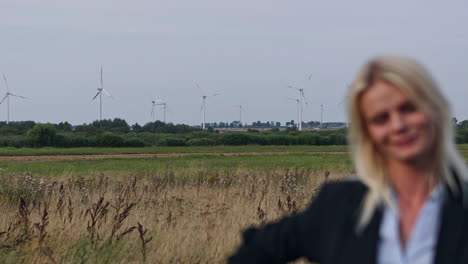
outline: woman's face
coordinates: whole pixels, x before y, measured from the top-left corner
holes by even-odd
[[[429,154],[434,143],[435,137],[435,129],[430,120],[428,115],[414,105],[406,95],[396,86],[390,83],[382,81],[377,81],[371,86],[361,95],[359,103],[360,110],[364,118],[368,133],[370,137],[377,149],[387,161],[391,160],[395,161],[406,162],[425,161]]]

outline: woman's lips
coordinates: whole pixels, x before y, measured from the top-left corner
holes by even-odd
[[[414,142],[416,138],[414,137],[408,137],[410,138],[406,138],[397,140],[394,141],[394,145],[398,147],[405,147],[410,145]]]

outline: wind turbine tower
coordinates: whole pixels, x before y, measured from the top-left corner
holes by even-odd
[[[297,109],[298,113],[298,116],[299,120],[302,120],[301,119],[301,101],[300,99],[288,98],[289,100],[296,101],[297,103],[298,111]],[[301,121],[299,121],[298,127],[299,129],[299,125],[300,127],[301,128],[303,127],[301,126],[300,125],[301,123]]]
[[[151,112],[152,122],[155,122],[155,106],[157,105],[155,100],[152,100],[152,110]]]
[[[299,93],[299,98],[297,99],[292,99],[293,100],[297,100],[298,102],[299,113],[298,116],[299,117],[298,128],[299,131],[302,131],[302,116],[303,108],[302,110],[303,102],[304,100],[307,106],[307,102],[304,93],[304,89],[289,85],[289,88],[297,90]],[[292,98],[288,98],[290,99]]]
[[[203,118],[202,129],[205,129],[206,119],[206,98],[210,96],[212,97],[220,95],[219,93],[215,93],[211,95],[206,95],[205,93],[198,84],[199,83],[194,82],[197,87],[201,92],[202,94],[202,98],[203,102],[202,103],[201,110],[203,110]]]
[[[323,104],[320,105],[321,109],[321,120],[320,125],[322,129],[323,127]]]
[[[164,106],[162,107],[163,111],[163,122],[166,123],[166,115],[167,103],[165,102],[161,102],[163,103],[159,103],[155,105],[160,105]]]
[[[99,95],[99,106],[100,104],[99,118],[100,122],[102,119],[102,92],[103,92],[109,97],[112,99],[114,99],[112,95],[107,91],[104,89],[103,84],[103,70],[101,66],[100,77],[100,88],[97,88],[98,92],[97,93],[93,98],[92,100],[95,100]]]
[[[203,131],[205,129],[206,117],[206,100],[207,96],[205,95],[202,96],[203,100],[202,106],[203,114],[203,120],[202,127]]]
[[[2,100],[0,102],[1,105],[6,99],[7,103],[7,124],[8,124],[10,120],[9,113],[9,102],[10,96],[19,97],[17,98],[27,99],[26,97],[18,95],[13,94],[9,92],[9,89],[7,80],[4,74],[2,73],[7,92],[6,93]]]
[[[241,125],[242,123],[242,112],[245,112],[242,106],[243,105],[236,105],[233,107],[238,107],[239,109],[239,121]]]

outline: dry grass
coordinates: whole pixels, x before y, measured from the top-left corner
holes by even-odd
[[[341,177],[350,171],[276,170],[261,172],[236,171],[214,172],[207,170],[200,171],[198,178],[177,180],[168,169],[145,175],[112,176],[108,175],[81,177],[64,176],[58,180],[36,178],[31,174],[13,175],[4,175],[0,183],[0,206],[2,213],[0,217],[0,263],[127,263],[131,262],[166,263],[224,263],[240,242],[241,231],[251,225],[258,225],[301,210],[307,205],[321,184],[328,179]]]

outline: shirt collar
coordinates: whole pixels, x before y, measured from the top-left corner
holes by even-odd
[[[443,184],[438,183],[431,191],[427,199],[425,200],[428,201],[435,202],[440,201],[443,199],[444,189],[442,185]],[[389,189],[391,201],[395,203],[396,205],[398,202],[398,196],[396,192],[393,187],[390,186]]]

